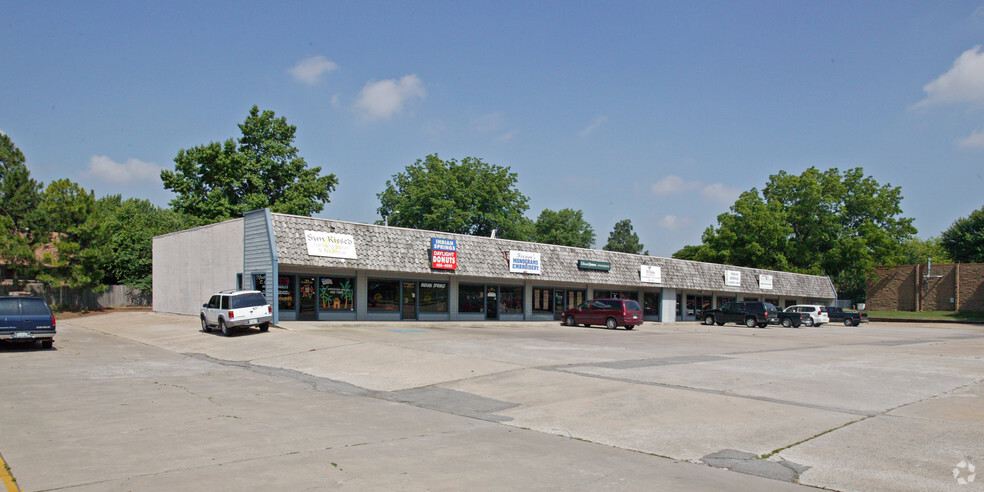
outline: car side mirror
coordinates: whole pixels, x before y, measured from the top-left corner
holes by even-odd
[[[203,308],[207,308],[208,306],[208,304],[206,303],[202,305]]]

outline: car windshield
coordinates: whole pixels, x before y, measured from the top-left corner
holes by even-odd
[[[231,309],[235,309],[256,306],[262,306],[267,304],[265,298],[259,293],[250,293],[231,297]]]

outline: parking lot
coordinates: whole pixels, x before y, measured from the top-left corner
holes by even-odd
[[[792,329],[648,323],[632,331],[562,326],[558,323],[396,323],[286,322],[266,333],[248,330],[230,338],[202,332],[196,317],[144,313],[120,313],[60,321],[54,350],[0,347],[0,453],[22,490],[144,490],[273,488],[279,490],[338,488],[415,490],[506,489],[685,489],[786,490],[806,485],[839,490],[932,490],[953,488],[971,478],[968,465],[984,466],[984,328],[970,325],[877,324]]]

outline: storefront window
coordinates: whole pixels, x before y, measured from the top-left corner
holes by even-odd
[[[400,285],[398,281],[392,281],[374,280],[370,279],[368,283],[367,296],[368,294],[368,310],[376,312],[399,312],[399,297],[400,299],[399,289]]]
[[[459,312],[466,313],[480,313],[484,312],[485,302],[485,294],[484,285],[477,285],[461,284],[459,287]]]
[[[278,300],[279,310],[284,311],[294,311],[296,304],[296,298],[294,290],[294,276],[282,275],[278,279]]]
[[[318,282],[319,290],[319,306],[321,311],[326,312],[351,312],[355,310],[354,299],[354,291],[355,279],[350,277],[320,277]]]
[[[533,288],[533,307],[532,309],[534,313],[547,314],[553,314],[553,298],[552,293],[553,289],[547,288]]]
[[[500,288],[499,309],[501,314],[523,313],[523,286],[501,286]]]
[[[722,296],[717,298],[718,304],[719,307],[728,302],[733,302],[735,301],[735,297],[727,296]]]
[[[594,297],[597,299],[611,298],[624,299],[631,299],[635,300],[638,299],[638,293],[630,291],[604,290],[596,290]]]
[[[419,287],[420,297],[420,301],[419,308],[420,312],[429,312],[444,313],[448,312],[448,285],[445,283],[425,282],[421,282]]]
[[[644,295],[643,309],[644,307],[644,315],[658,316],[660,307],[661,294],[657,292],[646,292]]]

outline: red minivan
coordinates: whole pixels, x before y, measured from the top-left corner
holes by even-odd
[[[563,313],[562,319],[565,325],[570,326],[581,324],[586,327],[592,325],[605,325],[609,330],[622,326],[631,331],[635,326],[643,324],[643,311],[637,301],[629,299],[615,299],[596,299],[587,301],[578,306]]]

